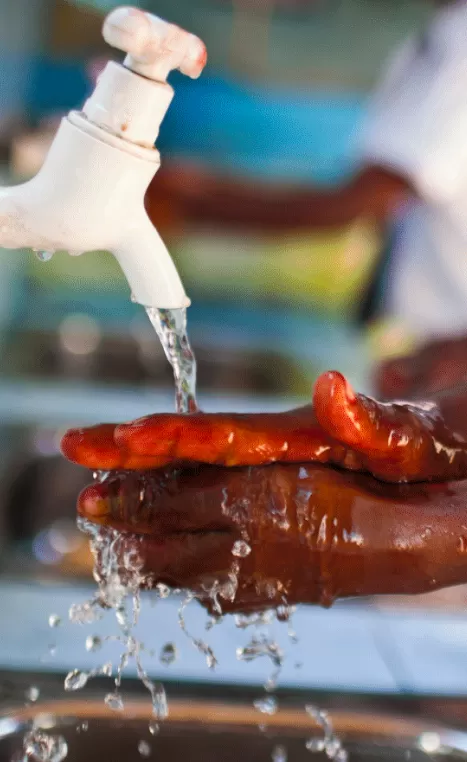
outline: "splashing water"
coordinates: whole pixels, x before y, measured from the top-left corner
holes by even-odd
[[[145,741],[143,740],[139,742],[138,746],[138,750],[139,754],[143,757],[149,757],[151,753],[151,748],[149,744]]]
[[[33,249],[34,252],[37,258],[40,262],[47,262],[51,260],[53,256],[54,252],[43,250]]]
[[[37,686],[33,685],[27,689],[26,693],[26,697],[27,701],[33,703],[37,702],[40,696],[40,690]]]
[[[328,713],[313,705],[305,705],[305,712],[313,719],[316,724],[323,732],[323,737],[319,738],[310,738],[306,743],[307,750],[314,753],[320,753],[324,752],[328,758],[334,762],[348,762],[348,753],[343,747],[341,741],[335,734],[332,722]]]
[[[187,607],[192,600],[194,600],[194,595],[189,592],[180,606],[178,613],[178,618],[179,624],[183,632],[197,650],[205,656],[207,665],[209,669],[215,669],[218,663],[212,648],[204,641],[193,636],[187,629],[184,615]]]
[[[65,739],[61,736],[53,736],[41,729],[34,727],[25,735],[24,742],[24,761],[39,762],[63,762],[68,753],[68,747]]]
[[[91,600],[84,603],[71,605],[68,618],[75,624],[90,624],[102,617],[104,610],[113,609],[121,634],[102,638],[90,635],[86,640],[87,651],[97,651],[108,639],[122,643],[123,649],[114,680],[114,691],[107,694],[105,704],[115,711],[123,711],[124,703],[120,691],[123,674],[130,661],[134,662],[138,677],[149,692],[151,698],[154,717],[159,720],[166,718],[168,713],[165,691],[162,685],[151,680],[143,666],[141,655],[144,646],[135,638],[133,632],[138,622],[140,610],[140,591],[147,580],[142,572],[142,563],[138,553],[138,538],[130,535],[123,535],[115,530],[98,526],[82,518],[78,518],[78,526],[81,531],[90,536],[90,546],[94,561],[93,575],[98,585],[98,592]],[[65,690],[79,690],[85,686],[90,678],[102,675],[110,677],[113,673],[112,665],[109,663],[89,672],[74,670],[67,675],[65,682]]]
[[[177,658],[177,650],[175,644],[171,643],[167,643],[162,647],[160,655],[160,662],[166,665],[169,665],[175,662]]]
[[[146,311],[150,321],[155,329],[163,347],[166,356],[173,369],[176,392],[176,412],[181,413],[196,412],[198,408],[196,401],[196,360],[188,338],[186,327],[186,309],[159,309],[148,307]]]
[[[287,762],[287,751],[284,746],[278,745],[274,747],[272,754],[272,762]]]

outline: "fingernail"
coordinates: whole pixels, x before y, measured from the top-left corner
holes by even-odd
[[[79,496],[78,505],[79,512],[90,517],[101,518],[110,515],[111,510],[110,501],[104,498],[96,485],[91,485],[84,489]]]

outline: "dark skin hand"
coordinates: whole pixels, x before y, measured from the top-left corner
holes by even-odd
[[[398,395],[407,399],[430,395],[463,383],[467,380],[467,336],[457,336],[452,338],[434,340],[426,343],[415,352],[409,355],[394,358],[381,364],[376,373],[375,382],[378,393],[384,398],[391,399]]]
[[[226,583],[234,571],[240,581],[233,597],[231,580],[221,607],[225,610],[250,610],[289,601],[329,605],[335,598],[386,593],[418,593],[467,581],[464,553],[467,546],[467,466],[467,389],[441,396],[427,404],[383,404],[353,392],[341,374],[330,371],[317,380],[312,406],[288,413],[268,415],[156,415],[122,426],[109,425],[67,432],[61,446],[68,458],[87,467],[117,471],[102,484],[92,484],[80,496],[79,511],[89,519],[128,532],[128,541],[136,543],[151,581],[191,588],[203,601],[215,581]],[[252,550],[243,558],[232,554],[235,542],[245,541]],[[324,467],[323,462],[346,470]]]
[[[223,612],[256,610],[283,604],[309,603],[330,606],[336,598],[385,594],[414,594],[467,582],[467,480],[442,484],[386,485],[366,475],[345,472],[318,465],[278,464],[248,468],[222,468],[210,466],[179,470],[165,469],[120,474],[85,489],[79,498],[79,512],[95,523],[111,526],[129,534],[129,545],[134,543],[143,560],[149,584],[161,583],[192,590],[203,603],[212,608],[209,591],[219,589],[218,601]],[[250,550],[245,557],[235,556],[236,543]]]
[[[245,228],[271,234],[288,230],[341,228],[361,218],[384,222],[405,199],[414,195],[414,191],[407,179],[387,168],[376,166],[363,167],[359,173],[346,184],[330,190],[318,190],[311,188],[275,188],[271,185],[217,177],[201,167],[168,163],[155,177],[148,190],[146,197],[146,208],[155,225],[158,220],[158,209],[170,198],[186,219],[198,223],[214,224],[223,228]]]

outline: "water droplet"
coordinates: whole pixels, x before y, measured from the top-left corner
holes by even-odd
[[[263,723],[262,723],[258,725],[258,728],[259,732],[264,733],[265,733],[267,729],[267,725]]]
[[[77,732],[87,732],[89,728],[89,724],[88,721],[83,721],[77,728]]]
[[[251,547],[245,541],[241,540],[237,540],[234,544],[232,550],[232,555],[240,558],[244,558],[248,556],[251,552]]]
[[[67,691],[75,691],[84,688],[88,681],[89,677],[89,673],[80,671],[75,669],[70,671],[66,677],[64,683],[64,689]]]
[[[160,583],[156,585],[156,589],[158,594],[161,599],[165,599],[169,597],[171,592],[169,587],[162,583]]]
[[[325,747],[325,743],[324,739],[320,738],[312,738],[306,741],[306,749],[311,752],[316,753],[320,753],[324,751]]]
[[[278,707],[277,700],[273,697],[269,696],[254,701],[254,707],[259,711],[264,714],[270,715],[274,715],[277,711]]]
[[[26,692],[26,699],[31,702],[35,702],[39,699],[40,693],[40,691],[38,687],[33,685],[34,686],[29,687]]]
[[[48,251],[44,250],[34,250],[37,258],[42,262],[46,262],[51,260],[53,256],[53,252]]]
[[[334,759],[337,753],[341,748],[341,743],[337,738],[333,737],[325,741],[325,750],[327,755],[329,759]]]
[[[123,711],[124,707],[124,703],[122,698],[119,693],[115,692],[116,693],[110,693],[106,695],[104,700],[107,706],[114,711],[118,712]]]
[[[285,747],[280,745],[274,747],[272,754],[272,762],[287,762],[287,751]]]
[[[145,757],[149,757],[149,756],[151,752],[151,747],[146,741],[142,740],[138,743],[138,751],[141,756]]]
[[[158,734],[160,730],[160,727],[158,723],[154,721],[150,721],[148,726],[150,734],[154,736]]]
[[[99,636],[93,635],[95,636],[89,636],[86,638],[85,645],[87,652],[93,652],[98,651],[102,646],[102,641]]]
[[[337,752],[334,757],[334,762],[348,762],[348,753],[345,749],[341,747]]]
[[[171,643],[167,643],[162,647],[160,655],[160,660],[162,664],[169,665],[174,663],[177,657],[177,652],[175,644]]]
[[[52,614],[49,616],[48,623],[50,628],[55,628],[60,626],[62,622],[61,617],[56,614]]]
[[[56,655],[57,649],[56,645],[55,644],[51,644],[48,648],[49,655],[53,657]]]
[[[68,747],[65,739],[61,736],[51,736],[43,731],[37,730],[33,730],[25,736],[24,743],[24,750],[26,757],[37,762],[62,762],[66,757],[68,753]]]
[[[101,618],[101,612],[96,607],[96,601],[87,601],[81,604],[73,604],[69,610],[69,619],[74,624],[91,624]]]
[[[108,662],[103,665],[102,666],[100,670],[101,675],[107,677],[112,677],[113,669],[112,663]]]

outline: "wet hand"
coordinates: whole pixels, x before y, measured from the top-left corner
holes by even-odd
[[[103,483],[93,484],[82,492],[78,506],[80,514],[93,522],[120,530],[127,538],[120,546],[122,554],[132,547],[140,556],[148,587],[159,583],[190,590],[214,612],[246,611],[298,603],[317,603],[328,606],[337,598],[386,594],[414,594],[466,582],[465,543],[458,545],[465,533],[467,485],[465,481],[446,484],[387,485],[363,474],[352,474],[317,465],[279,464],[248,468],[224,468],[207,466],[178,470],[170,469],[114,474]]]
[[[315,385],[313,405],[279,414],[156,414],[130,423],[118,425],[109,424],[69,431],[62,440],[62,451],[70,460],[91,469],[114,470],[146,470],[172,465],[186,466],[200,463],[231,467],[267,465],[273,463],[321,463],[335,465],[347,470],[367,472],[384,481],[399,482],[456,479],[467,475],[467,438],[455,429],[456,415],[446,424],[443,407],[435,401],[428,403],[381,403],[355,392],[339,372],[329,372],[322,375]]]

